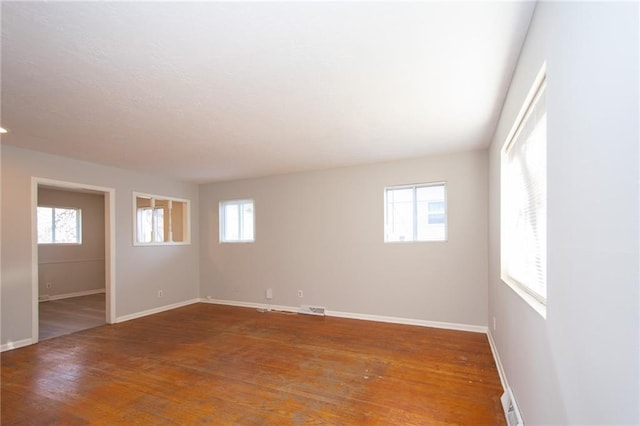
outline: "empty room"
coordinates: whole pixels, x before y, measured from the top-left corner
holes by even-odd
[[[640,418],[640,6],[637,2],[453,1],[395,2],[93,2],[1,1],[1,37],[0,420],[3,425],[225,424],[528,425],[639,425]]]

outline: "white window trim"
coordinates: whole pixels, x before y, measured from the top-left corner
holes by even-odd
[[[133,224],[133,246],[159,246],[182,245],[191,245],[191,211],[190,200],[167,196],[138,192],[133,192],[132,200]],[[186,233],[185,240],[178,242],[173,241],[161,242],[139,242],[137,238],[137,197],[146,198],[150,198],[153,200],[159,199],[169,201],[170,205],[173,201],[184,203],[186,204],[186,213],[185,228],[184,232]],[[171,221],[171,214],[167,220]],[[170,224],[169,229],[172,229]]]
[[[78,246],[83,244],[82,225],[82,209],[77,207],[71,207],[59,205],[54,205],[40,204],[36,207],[39,207],[55,209],[62,209],[73,210],[77,211],[76,220],[78,236],[78,242],[67,243],[59,242],[47,242],[43,243],[37,242],[37,246]],[[55,241],[55,226],[52,226],[52,236]],[[37,233],[36,236],[37,239]]]
[[[532,85],[530,90],[504,143],[500,152],[501,168],[502,166],[502,159],[505,152],[517,138],[522,130],[524,123],[532,111],[532,106],[544,90],[546,90],[546,62],[544,62]],[[535,311],[545,319],[547,315],[547,299],[534,294],[528,287],[509,276],[504,269],[502,254],[502,248],[504,240],[503,226],[501,222],[500,228],[501,240],[500,265],[501,280],[518,295]],[[500,201],[501,217],[504,217],[503,210],[502,197]],[[502,193],[504,175],[501,172],[501,191]]]
[[[256,229],[255,225],[256,215],[256,211],[255,200],[246,198],[248,199],[243,199],[225,200],[219,202],[219,243],[224,244],[238,244],[255,243],[256,239]],[[251,202],[253,209],[252,221],[253,223],[253,238],[249,240],[225,240],[223,237],[225,226],[225,220],[224,207],[228,205],[239,205]],[[242,220],[239,223],[239,235],[242,235]]]
[[[437,182],[432,182],[411,184],[393,185],[385,187],[383,194],[384,212],[383,243],[388,244],[435,243],[443,243],[448,241],[448,194],[446,181],[441,181]],[[431,187],[434,186],[444,186],[444,213],[445,219],[444,224],[444,238],[436,240],[416,240],[417,226],[416,226],[417,207],[417,203],[414,202],[413,209],[414,220],[413,235],[414,239],[409,241],[391,241],[387,240],[387,231],[386,227],[388,222],[387,197],[387,190],[397,190],[414,188],[414,190],[421,187]]]

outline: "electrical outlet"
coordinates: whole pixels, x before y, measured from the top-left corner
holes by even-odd
[[[496,319],[494,315],[493,317],[493,331],[497,330],[496,329]]]
[[[268,299],[272,299],[273,297],[273,292],[272,288],[267,288],[265,292],[265,298]]]
[[[45,286],[46,286],[47,289],[51,289],[52,288],[52,284],[51,282],[47,282]]]
[[[157,297],[159,298],[163,297],[163,290],[158,290],[157,293]]]
[[[298,292],[297,293],[299,298],[303,298],[303,290],[298,290]]]

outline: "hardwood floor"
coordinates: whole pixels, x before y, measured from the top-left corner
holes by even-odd
[[[505,425],[499,398],[502,390],[486,336],[482,334],[326,317],[306,316],[208,304],[197,304],[116,325],[107,325],[52,339],[31,346],[1,353],[1,421],[3,425],[17,425],[216,424],[297,424],[448,425]]]
[[[39,303],[39,340],[44,340],[49,338],[71,333],[105,324],[105,293],[96,294],[49,301]]]

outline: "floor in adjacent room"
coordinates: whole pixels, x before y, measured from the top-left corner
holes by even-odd
[[[1,388],[1,424],[110,424],[332,424],[425,425],[506,425],[499,399],[502,389],[486,334],[329,317],[316,317],[202,303],[112,325],[104,325],[2,353]]]
[[[39,302],[39,340],[43,340],[83,330],[100,326],[105,324],[105,293],[99,293],[90,295],[54,300]]]

